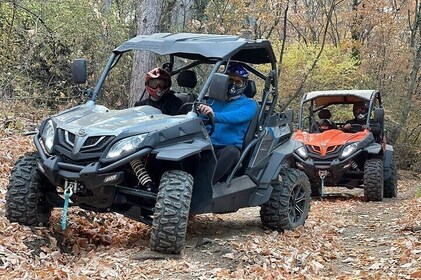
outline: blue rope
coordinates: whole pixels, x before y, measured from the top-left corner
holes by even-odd
[[[65,230],[66,228],[67,214],[68,210],[69,200],[70,197],[73,193],[71,189],[72,188],[69,188],[65,190],[64,195],[64,204],[62,213],[61,226],[62,230]]]

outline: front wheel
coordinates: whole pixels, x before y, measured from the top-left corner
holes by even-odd
[[[367,201],[382,201],[383,199],[383,161],[380,159],[369,159],[365,162],[364,169],[364,179],[363,177],[364,185],[364,196]]]
[[[273,189],[270,199],[266,203],[261,206],[260,214],[263,225],[274,230],[291,230],[299,226],[304,225],[306,219],[307,219],[310,206],[310,197],[311,189],[308,177],[301,171],[291,168],[284,168],[279,174],[282,178],[282,180],[272,185]]]
[[[193,177],[186,172],[177,170],[166,171],[163,175],[162,175],[155,205],[153,222],[150,240],[151,249],[159,252],[171,254],[179,254],[185,246],[188,219],[193,186]]]
[[[17,162],[11,173],[8,189],[6,195],[6,218],[11,222],[17,222],[25,225],[32,226],[47,225],[53,208],[48,202],[46,198],[46,192],[50,182],[43,182],[42,176],[37,169],[37,161],[38,155],[34,154],[29,154],[20,158]]]

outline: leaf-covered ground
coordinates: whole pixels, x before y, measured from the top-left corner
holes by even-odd
[[[19,136],[15,123],[28,121],[15,116],[2,122],[4,126],[0,134],[0,279],[213,279],[408,279],[421,278],[421,199],[415,195],[421,184],[417,174],[400,171],[399,182],[399,194],[397,199],[387,199],[382,202],[364,202],[361,190],[350,190],[339,188],[327,190],[332,194],[322,200],[313,200],[309,217],[304,228],[284,233],[262,229],[259,216],[259,208],[242,209],[236,213],[221,215],[200,215],[193,217],[189,224],[187,246],[179,258],[159,255],[149,251],[148,246],[150,227],[115,214],[98,214],[76,208],[69,210],[69,225],[65,232],[60,229],[61,211],[54,210],[49,228],[31,228],[8,222],[4,216],[5,210],[4,204],[10,170],[17,158],[29,150],[33,150],[32,137]]]

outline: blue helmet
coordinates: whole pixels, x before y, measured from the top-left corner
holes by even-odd
[[[230,98],[238,96],[242,94],[247,85],[249,73],[248,72],[244,67],[238,64],[233,63],[228,66],[228,68],[226,72],[230,77],[230,83],[228,89],[228,94]]]

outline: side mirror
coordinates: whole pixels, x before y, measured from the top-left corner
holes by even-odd
[[[384,109],[382,108],[375,108],[374,113],[374,122],[379,122],[377,123],[383,124],[384,116]]]
[[[87,64],[86,59],[77,59],[73,62],[72,67],[72,77],[74,82],[78,84],[82,84],[86,83],[87,77]]]
[[[217,73],[215,73],[212,78],[209,89],[209,97],[213,99],[221,101],[225,101],[227,99],[227,95],[229,82],[229,76],[225,74]]]

